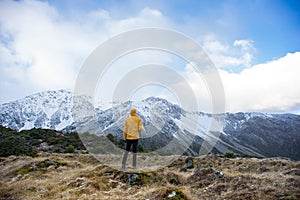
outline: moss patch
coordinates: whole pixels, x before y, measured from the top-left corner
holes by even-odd
[[[20,175],[18,174],[22,175],[27,174],[32,171],[33,171],[33,167],[31,166],[25,166],[21,168],[15,172],[15,175]]]

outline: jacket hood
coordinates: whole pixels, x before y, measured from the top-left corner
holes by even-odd
[[[132,116],[136,116],[136,112],[137,113],[136,109],[131,109],[130,114]]]

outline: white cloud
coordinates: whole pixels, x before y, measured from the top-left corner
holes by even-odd
[[[283,57],[263,64],[255,65],[238,73],[231,73],[225,70],[219,69],[219,73],[223,83],[225,95],[226,112],[295,112],[299,112],[300,108],[300,81],[299,77],[300,71],[300,52],[290,53]],[[209,91],[209,86],[205,84],[205,80],[194,71],[191,65],[187,64],[185,74],[195,93],[200,101],[200,110],[206,112],[211,112],[212,104],[211,97]]]
[[[300,81],[299,77],[300,71],[300,52],[290,53],[279,59],[263,64],[255,65],[250,68],[246,69],[239,73],[230,73],[224,70],[219,70],[223,81],[226,97],[227,110],[231,112],[246,111],[259,111],[282,112],[292,111],[300,108]]]
[[[73,18],[67,19],[52,6],[45,2],[27,0],[23,1],[0,1],[0,35],[1,39],[0,46],[0,71],[2,74],[2,84],[9,82],[15,87],[30,88],[29,90],[35,91],[64,88],[73,88],[74,82],[81,66],[91,51],[104,41],[113,35],[139,27],[156,26],[167,26],[167,20],[159,11],[148,8],[145,8],[135,15],[124,19],[117,20],[112,18],[108,11],[101,9],[81,14]],[[8,88],[1,88],[1,94],[9,94]],[[21,91],[12,98],[19,98],[23,95]],[[0,100],[2,101],[10,98],[2,96]]]
[[[6,67],[7,76],[15,77],[21,83],[30,85],[34,85],[38,88],[44,89],[65,87],[69,87],[73,84],[73,80],[76,74],[76,67],[81,64],[75,62],[79,60],[74,59],[73,55],[80,55],[80,42],[77,42],[80,35],[77,28],[72,24],[67,24],[58,20],[58,14],[55,9],[50,6],[46,3],[31,1],[18,2],[10,1],[4,1],[0,3],[1,10],[6,10],[0,14],[0,21],[3,31],[11,36],[7,41],[9,48],[10,55],[8,57],[12,58],[9,63],[1,63],[2,67]],[[23,78],[19,78],[18,71],[22,72]],[[77,41],[75,39],[74,35],[77,35]],[[8,55],[2,55],[4,58]],[[2,48],[5,48],[2,43]]]
[[[254,47],[254,42],[251,40],[235,40],[233,44],[235,46],[241,46],[243,50],[253,49]]]
[[[235,40],[232,45],[224,44],[218,40],[216,35],[210,34],[209,34],[198,38],[199,42],[202,46],[205,49],[216,66],[216,67],[228,70],[235,70],[235,68],[240,67],[238,68],[243,68],[251,66],[252,58],[253,60],[253,55],[255,52],[254,42],[251,40]]]

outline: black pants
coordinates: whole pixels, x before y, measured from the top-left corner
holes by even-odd
[[[133,158],[133,161],[132,166],[135,167],[136,167],[136,159],[137,155],[136,154],[137,152],[138,140],[126,140],[126,152],[125,150],[122,162],[122,168],[125,168],[128,154],[131,148],[132,145]]]
[[[130,152],[128,151],[130,151],[132,145],[132,151],[133,153],[137,153],[138,140],[126,140],[126,151]]]

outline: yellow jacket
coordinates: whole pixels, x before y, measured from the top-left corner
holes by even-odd
[[[140,136],[142,129],[142,120],[138,117],[136,115],[136,110],[134,109],[132,109],[130,113],[131,116],[126,119],[124,125],[124,132],[123,137],[124,135],[124,140],[135,140],[140,138]]]

